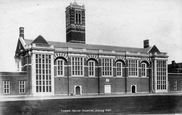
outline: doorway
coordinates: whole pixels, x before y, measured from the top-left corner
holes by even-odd
[[[132,93],[136,93],[136,86],[134,85],[131,86]]]
[[[81,86],[75,86],[75,95],[81,95]]]
[[[104,92],[107,93],[111,93],[111,85],[104,85]]]

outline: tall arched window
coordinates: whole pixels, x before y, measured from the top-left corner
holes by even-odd
[[[116,64],[116,76],[118,77],[122,77],[122,75],[123,63],[120,61],[119,60]]]
[[[146,77],[147,75],[147,71],[146,67],[147,69],[147,64],[146,63],[142,63],[141,66],[141,75],[142,77]]]
[[[76,19],[75,23],[78,24],[78,13],[76,13],[76,18],[74,19]]]
[[[88,60],[88,76],[91,77],[95,77],[95,61],[94,60],[90,60],[89,62]]]
[[[64,60],[62,59],[57,59],[56,62],[56,71],[57,69],[56,74],[58,76],[64,76]]]
[[[79,24],[81,24],[81,14],[79,14]]]

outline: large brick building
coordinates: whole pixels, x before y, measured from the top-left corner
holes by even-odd
[[[85,36],[85,10],[84,6],[80,6],[75,2],[69,5],[66,9],[66,42],[59,42],[47,41],[44,37],[40,35],[33,40],[27,39],[24,38],[24,27],[19,28],[20,33],[15,54],[15,58],[19,72],[13,73],[4,72],[0,73],[0,84],[2,84],[0,88],[0,95],[38,95],[42,96],[47,95],[82,95],[113,94],[136,93],[149,93],[168,92],[168,84],[167,61],[168,57],[166,53],[162,52],[155,46],[149,46],[149,40],[145,40],[144,44],[141,48],[123,47],[117,46],[95,45],[87,44]]]

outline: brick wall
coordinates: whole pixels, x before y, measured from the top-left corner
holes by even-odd
[[[1,72],[0,75],[0,86],[1,84],[0,89],[0,95],[30,95],[30,88],[31,90],[30,85],[29,79],[26,72]],[[3,81],[10,81],[10,93],[8,94],[4,94],[3,91]],[[19,93],[19,81],[21,80],[25,81],[25,93]]]

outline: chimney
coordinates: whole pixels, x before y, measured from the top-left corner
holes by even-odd
[[[144,43],[144,48],[149,48],[150,47],[149,44],[149,40],[147,39],[143,41]]]
[[[20,27],[19,30],[19,37],[22,37],[24,40],[24,27]]]
[[[175,63],[174,59],[172,62],[172,65],[176,64]]]

